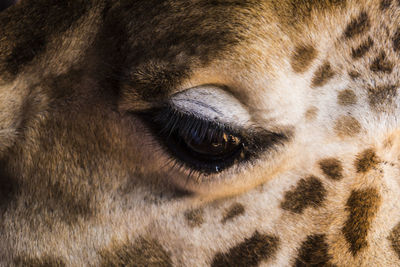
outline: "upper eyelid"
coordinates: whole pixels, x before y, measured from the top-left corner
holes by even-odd
[[[223,115],[220,111],[211,106],[204,103],[200,101],[192,99],[179,99],[174,101],[179,102],[183,102],[194,103],[200,106],[202,106],[210,109],[216,113],[220,115]]]
[[[246,106],[238,99],[227,90],[225,86],[210,84],[204,84],[184,90],[171,96],[168,101],[178,109],[183,112],[198,114],[199,116],[209,120],[222,122],[230,125],[245,126],[251,124],[251,116]]]
[[[180,110],[175,107],[168,101],[164,101],[157,106],[146,110],[134,111],[128,112],[135,115],[145,119],[145,123],[154,125],[154,120],[156,112],[157,114],[162,109],[167,109],[171,112],[175,112],[180,115],[183,116],[194,118],[194,119],[206,121],[221,129],[224,129],[241,136],[245,138],[258,139],[257,136],[260,135],[275,134],[283,137],[281,139],[289,139],[292,137],[293,133],[291,129],[283,129],[279,132],[273,131],[258,127],[243,127],[236,125],[231,124],[214,119],[207,119],[201,116],[196,115],[196,113],[184,111]]]
[[[232,127],[232,126],[225,123],[214,120],[209,120],[202,117],[198,116],[194,113],[183,112],[179,110],[172,106],[172,105],[169,104],[164,106],[164,108],[168,109],[168,113],[171,114],[175,114],[176,117],[180,116],[181,121],[183,119],[187,120],[192,119],[196,120],[200,122],[206,123],[222,130],[226,130],[237,134],[240,134],[240,130],[236,128],[236,129]],[[176,118],[177,120],[180,118]]]

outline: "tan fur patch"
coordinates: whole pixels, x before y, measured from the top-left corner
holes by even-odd
[[[321,66],[320,66],[314,74],[313,78],[312,79],[312,87],[320,87],[326,84],[335,74],[335,73],[332,69],[330,63],[326,62]]]
[[[56,257],[46,256],[35,258],[33,258],[25,256],[20,256],[22,257],[17,257],[14,262],[16,266],[21,267],[62,267],[66,266],[65,262],[60,258]]]
[[[231,220],[236,217],[241,215],[244,214],[245,210],[244,206],[242,204],[238,203],[234,203],[225,213],[221,222],[224,223],[225,223],[230,220]]]
[[[367,149],[360,153],[357,157],[357,158],[355,162],[356,169],[358,173],[365,173],[374,168],[378,165],[380,161],[379,159],[376,155],[374,150],[372,149]]]
[[[350,23],[347,26],[344,32],[344,36],[349,39],[366,32],[370,27],[370,23],[368,15],[364,10],[363,12],[361,12],[357,18],[352,19]]]
[[[302,73],[306,71],[310,66],[312,62],[316,57],[317,56],[317,52],[315,48],[311,45],[307,44],[308,45],[301,45],[297,47],[296,47],[291,59],[291,65],[294,71],[298,73]]]
[[[357,119],[351,116],[342,116],[336,121],[334,129],[335,131],[339,137],[351,137],[357,135],[361,130],[361,126]]]
[[[352,192],[346,204],[346,209],[349,213],[349,217],[346,222],[342,230],[346,240],[349,244],[351,253],[355,256],[359,251],[368,246],[367,240],[368,232],[370,229],[372,222],[376,215],[379,207],[381,199],[377,190],[373,188],[363,190],[353,191]]]
[[[306,0],[308,1],[300,0],[270,0],[265,3],[272,3],[273,7],[278,14],[278,16],[281,22],[282,23],[291,27],[296,27],[298,24],[303,25],[305,21],[307,21],[313,13],[313,11],[319,12],[330,11],[337,9],[345,8],[347,0]]]
[[[300,214],[308,207],[312,207],[316,208],[321,206],[326,196],[326,190],[320,180],[314,176],[310,176],[305,179],[301,179],[298,183],[296,187],[292,190],[285,193],[284,200],[281,204],[282,209],[290,211],[296,213]]]
[[[400,222],[399,225],[398,223],[394,229],[393,229],[388,237],[389,241],[391,242],[391,246],[398,256],[400,259]]]
[[[324,174],[329,178],[335,180],[339,180],[343,178],[343,169],[341,161],[337,159],[333,158],[328,158],[319,162],[320,167]]]
[[[278,248],[279,244],[279,239],[276,237],[260,233],[256,231],[252,237],[246,239],[241,243],[231,248],[228,252],[224,253],[217,253],[214,258],[211,265],[213,267],[223,267],[230,266],[234,267],[245,266],[258,266],[261,262],[269,259],[274,256]]]
[[[320,266],[331,267],[334,265],[329,264],[331,257],[328,253],[328,246],[325,240],[325,235],[310,235],[302,244],[299,249],[299,253],[294,265],[295,267],[316,266]]]
[[[356,104],[357,100],[357,98],[353,90],[347,89],[342,91],[338,94],[338,104],[344,106],[348,106]]]
[[[185,218],[190,227],[197,227],[203,224],[204,222],[203,213],[203,209],[193,209],[195,210],[190,210],[184,213]]]
[[[149,266],[172,267],[172,262],[170,256],[158,242],[154,240],[150,240],[142,238],[139,238],[134,245],[129,242],[124,244],[112,243],[110,247],[105,250],[101,251],[100,254],[102,260],[100,266],[104,267],[115,266],[140,266],[142,267]]]

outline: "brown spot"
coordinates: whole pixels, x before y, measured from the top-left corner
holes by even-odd
[[[310,235],[302,244],[299,250],[298,256],[294,265],[295,267],[320,266],[333,266],[329,262],[331,258],[328,253],[328,246],[325,240],[325,235]]]
[[[222,267],[229,266],[233,267],[248,266],[257,266],[263,261],[265,261],[272,257],[276,252],[278,248],[279,243],[279,239],[277,237],[261,234],[256,231],[252,237],[246,239],[241,243],[229,249],[229,251],[225,253],[217,253],[214,258],[211,265],[213,267]]]
[[[326,84],[335,74],[335,73],[332,69],[330,64],[327,62],[326,62],[321,66],[320,66],[314,74],[312,81],[312,87],[320,87]]]
[[[291,59],[291,65],[294,71],[298,73],[302,73],[306,71],[310,66],[312,62],[316,57],[317,56],[317,52],[313,46],[309,45],[301,45],[297,47],[296,47]]]
[[[360,250],[368,246],[367,237],[369,231],[373,220],[377,213],[380,203],[380,197],[376,189],[372,188],[362,190],[353,190],[346,204],[346,210],[350,212],[349,217],[342,229],[344,235],[346,240],[349,244],[351,253],[355,256]]]
[[[343,169],[342,164],[338,159],[332,158],[328,158],[319,162],[320,167],[323,172],[327,177],[332,179],[335,180],[339,180],[343,178]]]
[[[187,222],[191,227],[197,227],[204,223],[203,213],[203,209],[196,209],[192,210],[186,211],[184,215]]]
[[[369,104],[375,109],[383,111],[388,110],[388,106],[393,103],[394,98],[397,96],[397,85],[382,85],[384,86],[380,86],[372,87],[368,88],[368,92]]]
[[[396,52],[400,51],[400,28],[398,28],[395,33],[393,37],[393,47]]]
[[[295,213],[300,214],[308,207],[312,207],[316,208],[322,205],[326,195],[326,190],[320,180],[313,176],[311,176],[305,179],[301,179],[293,190],[285,193],[284,200],[280,206],[284,209]]]
[[[349,39],[361,34],[365,32],[369,29],[370,25],[369,19],[367,13],[364,11],[360,13],[360,15],[356,18],[352,19],[351,21],[347,26],[344,32],[344,36]]]
[[[338,95],[338,104],[344,106],[348,106],[356,104],[357,98],[355,94],[352,90],[348,89],[341,91]]]
[[[56,1],[50,6],[41,1],[36,1],[35,6],[31,6],[23,1],[19,1],[20,3],[0,17],[0,25],[2,25],[1,34],[4,38],[0,42],[0,49],[2,52],[0,55],[0,73],[6,72],[15,75],[19,73],[20,69],[42,54],[46,52],[47,43],[52,35],[62,36],[63,33],[71,28],[72,24],[85,15],[87,11],[94,8],[94,4],[89,2],[75,1],[66,2],[64,1]],[[15,21],[16,17],[24,19]]]
[[[389,241],[391,242],[391,246],[398,256],[400,259],[400,222],[399,225],[398,223],[394,229],[393,229],[388,237]]]
[[[354,71],[349,71],[348,74],[353,80],[359,78],[361,76],[359,72],[352,70]]]
[[[101,260],[100,266],[108,267],[109,266],[139,266],[143,267],[148,266],[152,266],[169,267],[173,266],[170,256],[158,242],[154,240],[148,240],[143,238],[139,238],[134,245],[129,243],[121,244],[112,243],[109,249],[100,252]]]
[[[392,0],[381,0],[380,7],[381,10],[385,10],[389,8],[392,2]]]
[[[34,258],[27,256],[20,256],[15,259],[14,262],[16,266],[31,267],[62,267],[66,266],[65,262],[61,259],[57,257],[46,256]]]
[[[308,109],[305,114],[305,117],[307,121],[311,121],[315,119],[316,118],[318,113],[318,109],[316,107],[312,107]]]
[[[380,160],[379,159],[376,155],[374,150],[372,149],[367,149],[360,153],[357,157],[357,158],[355,162],[356,169],[358,173],[365,173],[372,169],[373,167],[374,169],[378,163],[379,165]]]
[[[393,63],[387,60],[386,55],[384,51],[381,51],[381,52],[373,61],[370,66],[370,70],[374,72],[378,72],[391,73],[393,69]]]
[[[222,221],[220,222],[225,223],[230,220],[238,216],[243,214],[245,211],[245,209],[243,205],[239,203],[235,203],[228,209],[224,215]]]
[[[353,59],[357,59],[363,57],[370,49],[373,45],[374,44],[373,40],[369,37],[367,41],[363,42],[358,48],[354,49],[352,49],[352,55],[351,55]]]
[[[336,122],[334,129],[337,134],[339,137],[354,136],[358,134],[361,130],[361,126],[360,124],[354,117],[350,116],[341,116]]]

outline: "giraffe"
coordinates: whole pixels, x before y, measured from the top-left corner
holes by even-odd
[[[396,63],[400,58],[400,1],[394,0],[240,0],[185,0],[145,1],[21,0],[0,12],[0,177],[0,266],[333,266],[400,266],[400,175],[399,68]]]

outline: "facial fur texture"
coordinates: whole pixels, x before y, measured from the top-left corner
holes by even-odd
[[[92,1],[22,0],[0,13],[0,266],[365,266],[400,266],[400,97],[398,92],[400,84],[400,0],[240,0]],[[220,89],[237,100],[246,119],[241,124],[257,133],[272,132],[281,137],[277,146],[264,150],[256,148],[257,158],[249,162],[235,162],[232,167],[210,175],[195,174],[185,165],[177,168],[172,157],[143,116],[143,112],[158,107],[180,92],[203,85],[212,86],[207,96]],[[228,100],[220,104],[220,110],[234,110]],[[190,95],[202,98],[201,94],[184,94],[190,110]]]

